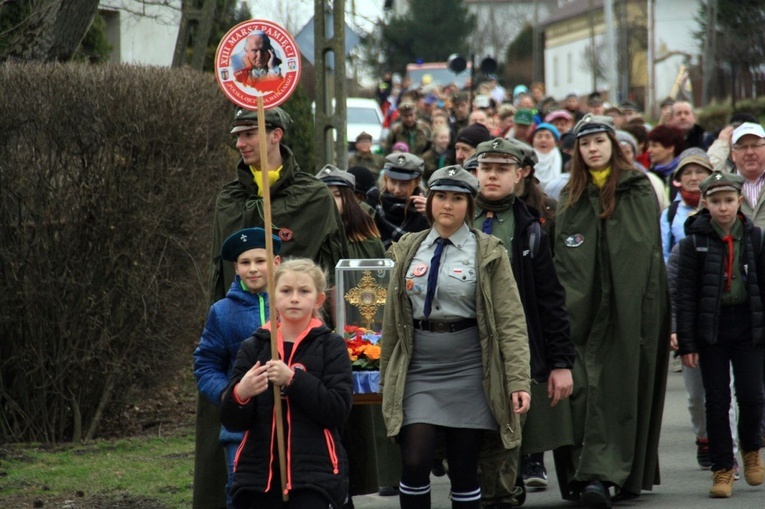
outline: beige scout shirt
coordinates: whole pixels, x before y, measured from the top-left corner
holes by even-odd
[[[477,280],[476,257],[477,244],[475,236],[468,227],[466,223],[448,239],[452,242],[444,247],[438,274],[438,282],[432,304],[431,313],[428,319],[450,321],[476,317],[476,300],[475,295]],[[420,245],[406,273],[406,292],[412,303],[414,319],[425,319],[424,306],[432,259],[437,245],[435,241],[440,237],[434,227]]]

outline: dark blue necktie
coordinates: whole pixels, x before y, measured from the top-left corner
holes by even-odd
[[[492,233],[493,221],[494,213],[490,211],[486,211],[486,218],[482,224],[482,231],[487,234],[491,234]]]
[[[435,241],[437,245],[433,256],[431,260],[428,277],[428,283],[424,308],[424,315],[426,318],[430,316],[432,303],[437,285],[441,257],[443,250],[446,245],[451,244],[450,240],[438,237]]]

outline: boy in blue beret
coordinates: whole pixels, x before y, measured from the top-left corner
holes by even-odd
[[[245,228],[228,237],[222,245],[221,254],[223,260],[233,263],[235,278],[225,298],[214,303],[209,310],[205,327],[199,344],[194,353],[194,373],[200,393],[215,405],[219,407],[241,343],[267,322],[269,314],[267,288],[268,274],[265,230],[261,228]],[[231,432],[220,426],[219,440],[224,449],[229,474],[226,489],[227,507],[232,508],[230,493],[235,455],[244,434]],[[281,239],[273,235],[274,269],[280,264]]]

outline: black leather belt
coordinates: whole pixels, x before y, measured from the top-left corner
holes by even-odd
[[[455,332],[472,327],[477,326],[477,319],[463,319],[449,322],[448,321],[432,320],[414,320],[413,325],[415,329],[439,333]]]

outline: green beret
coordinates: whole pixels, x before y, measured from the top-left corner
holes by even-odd
[[[738,174],[734,174],[721,172],[714,172],[700,183],[699,186],[702,196],[705,197],[721,191],[735,191],[740,194],[744,183],[744,178]]]
[[[428,182],[428,187],[429,191],[448,191],[466,193],[476,196],[478,192],[478,179],[459,165],[450,165],[435,171]]]
[[[228,237],[224,242],[221,249],[221,255],[224,260],[232,262],[236,262],[239,255],[248,250],[260,248],[266,249],[265,229],[259,227],[243,229]],[[281,241],[278,236],[272,234],[274,254],[278,255],[281,248]]]
[[[238,107],[235,111],[234,119],[231,134],[252,129],[257,128],[258,124],[258,114],[256,110],[250,110]],[[279,128],[286,132],[292,120],[288,113],[280,108],[276,107],[266,110],[264,113],[266,128],[269,129]]]

